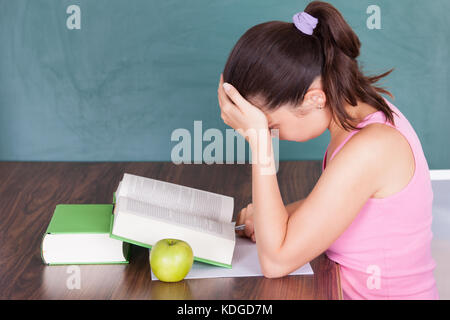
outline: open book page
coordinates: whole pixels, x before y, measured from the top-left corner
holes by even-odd
[[[166,208],[175,211],[190,215],[194,215],[212,220],[226,223],[230,223],[232,219],[234,202],[232,197],[226,196],[192,188],[171,183],[133,175],[125,173],[117,191],[117,197],[126,197],[148,203],[161,208]]]
[[[195,215],[188,215],[180,211],[173,210],[168,208],[134,199],[121,196],[119,196],[116,207],[116,213],[123,212],[150,219],[154,219],[196,231],[200,231],[206,233],[219,237],[234,241],[235,238],[234,231],[235,222],[221,222]]]

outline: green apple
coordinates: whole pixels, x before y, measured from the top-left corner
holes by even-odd
[[[177,282],[182,280],[189,272],[193,264],[193,253],[192,249],[188,243],[182,240],[174,239],[161,239],[150,249],[150,265],[154,274],[160,281],[169,282]]]

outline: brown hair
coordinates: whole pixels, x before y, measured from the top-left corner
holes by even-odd
[[[292,22],[272,21],[257,25],[249,29],[239,40],[230,54],[223,72],[224,81],[233,85],[243,97],[249,100],[258,96],[264,98],[266,110],[275,109],[286,103],[297,105],[302,102],[307,91],[316,77],[321,75],[323,88],[334,119],[346,130],[350,129],[357,130],[349,121],[356,121],[345,110],[344,101],[355,107],[358,100],[368,104],[383,112],[388,120],[394,125],[393,112],[379,93],[386,94],[393,98],[392,94],[383,88],[374,86],[380,79],[390,74],[394,69],[377,76],[365,76],[356,60],[360,53],[361,44],[358,37],[337,9],[330,4],[320,1],[312,1],[304,11],[317,18],[319,22],[312,35],[303,34]]]

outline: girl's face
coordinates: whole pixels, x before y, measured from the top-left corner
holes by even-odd
[[[289,105],[283,105],[275,110],[265,110],[260,100],[256,97],[249,102],[260,108],[266,115],[269,125],[269,129],[279,129],[279,139],[292,141],[303,142],[313,139],[323,134],[330,126],[332,118],[331,112],[326,106],[326,95],[322,89],[320,76],[312,84],[305,95],[302,104],[297,106]]]
[[[289,105],[287,106],[283,106],[273,111],[265,112],[269,125],[269,129],[279,129],[279,139],[291,141],[304,142],[315,138],[323,134],[329,127],[331,119],[331,114],[328,108],[318,109],[320,108],[304,102],[303,104],[295,108]]]

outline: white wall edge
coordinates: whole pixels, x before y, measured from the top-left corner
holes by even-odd
[[[431,180],[435,180],[433,181],[440,180],[450,180],[450,170],[430,170],[430,174]]]

